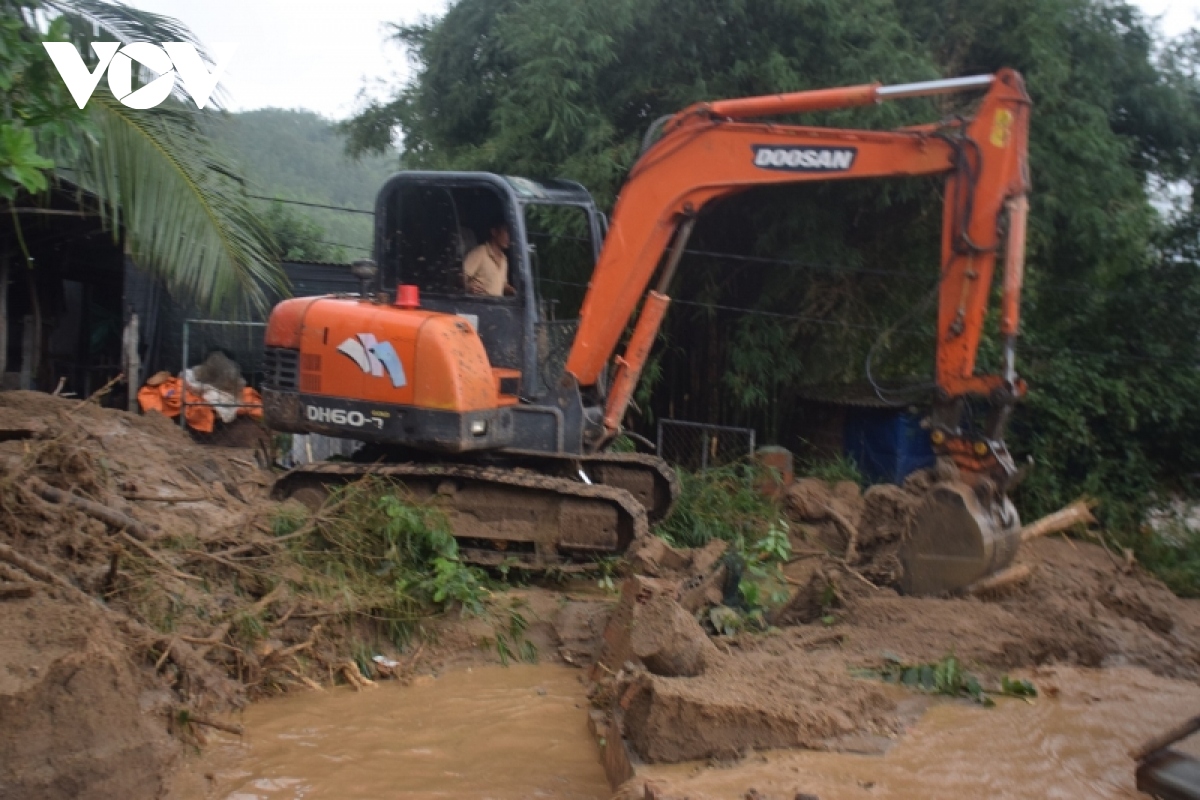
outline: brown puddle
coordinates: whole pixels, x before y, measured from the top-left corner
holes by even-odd
[[[1065,667],[1042,670],[1032,676],[1045,695],[1031,703],[1004,698],[991,710],[954,700],[933,705],[884,756],[798,751],[782,751],[756,755],[723,769],[701,769],[696,763],[639,768],[639,775],[662,782],[674,794],[719,798],[743,798],[750,787],[769,797],[791,798],[802,791],[826,800],[898,798],[958,799],[967,797],[1012,798],[1143,798],[1134,788],[1134,764],[1128,750],[1200,711],[1200,687],[1183,681],[1160,678],[1137,668],[1082,669]],[[1179,748],[1200,755],[1194,739]]]
[[[609,798],[611,794],[586,725],[587,703],[577,671],[554,665],[485,667],[417,680],[411,687],[388,684],[356,694],[347,689],[293,695],[256,704],[244,714],[245,742],[223,737],[188,771],[173,796],[188,800],[308,800],[318,798]],[[1030,675],[1044,695],[1031,703],[1003,698],[992,710],[959,701],[936,701],[884,756],[788,750],[754,755],[729,766],[685,764],[638,767],[638,774],[660,784],[671,796],[741,800],[752,787],[766,797],[791,798],[802,791],[826,800],[878,800],[882,798],[1137,798],[1129,750],[1200,710],[1200,685],[1155,676],[1140,668],[1085,669],[1057,666]],[[1179,748],[1200,756],[1200,743],[1193,740]]]
[[[245,740],[222,739],[184,776],[176,796],[183,799],[278,800],[333,798],[528,798],[604,799],[611,796],[595,744],[587,730],[587,701],[576,670],[554,665],[483,666],[434,678],[420,677],[408,688],[391,682],[357,694],[347,689],[292,695],[255,704],[244,713]]]

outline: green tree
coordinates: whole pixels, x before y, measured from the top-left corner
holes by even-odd
[[[326,239],[326,233],[322,227],[308,218],[292,211],[281,202],[272,202],[262,217],[263,223],[271,235],[278,253],[284,261],[301,261],[338,263],[346,260],[344,251],[340,248],[329,244]]]
[[[560,0],[457,0],[442,17],[394,30],[416,64],[413,78],[388,101],[369,104],[346,125],[351,152],[381,150],[402,134],[405,166],[474,169],[580,180],[610,207],[652,121],[697,101],[877,81],[894,83],[1015,68],[1024,74],[1033,100],[1031,162],[1034,183],[1020,365],[1032,388],[1014,423],[1013,445],[1038,463],[1018,499],[1027,515],[1043,513],[1083,492],[1104,496],[1109,520],[1130,530],[1157,487],[1180,487],[1179,474],[1200,470],[1197,421],[1200,417],[1200,279],[1195,206],[1167,216],[1156,210],[1148,186],[1196,184],[1200,166],[1200,73],[1196,33],[1167,43],[1135,8],[1118,0],[865,0],[852,10],[829,0],[619,0],[602,5]],[[695,235],[685,260],[655,365],[652,408],[690,418],[755,426],[769,438],[796,447],[797,401],[812,384],[860,382],[869,352],[878,378],[917,385],[904,399],[927,397],[934,337],[932,305],[923,304],[938,277],[940,183],[930,179],[757,190],[708,208]],[[811,124],[884,127],[934,120],[971,110],[958,99],[907,102],[803,117]],[[980,366],[995,369],[999,353],[985,348]]]
[[[94,70],[96,64],[87,43],[97,38],[131,41],[196,41],[189,31],[174,20],[101,0],[0,0],[0,89],[4,90],[0,121],[0,197],[12,201],[18,188],[33,194],[47,188],[47,175],[58,172],[94,198],[108,226],[123,240],[140,265],[163,279],[176,296],[187,296],[214,311],[264,304],[267,292],[285,285],[268,237],[249,206],[239,177],[209,144],[201,120],[219,113],[211,107],[199,112],[181,92],[158,108],[142,111],[127,108],[100,86],[82,111],[75,107],[40,42],[53,40],[74,42]]]

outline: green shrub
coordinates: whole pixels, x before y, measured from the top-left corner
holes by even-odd
[[[700,547],[715,538],[731,542],[742,540],[756,543],[780,517],[778,504],[759,490],[756,484],[768,478],[763,467],[740,463],[694,473],[680,470],[678,474],[682,485],[681,495],[671,514],[657,526],[656,532],[674,545],[688,547]]]

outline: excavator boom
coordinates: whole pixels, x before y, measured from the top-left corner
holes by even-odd
[[[877,84],[702,103],[674,115],[664,126],[662,137],[641,156],[618,199],[611,226],[582,306],[580,326],[565,368],[585,390],[599,382],[639,301],[645,300],[624,354],[617,356],[603,420],[610,438],[616,435],[669,303],[668,291],[684,246],[700,211],[713,200],[758,186],[888,177],[946,175],[935,370],[937,395],[929,421],[934,449],[944,460],[949,486],[921,512],[907,559],[907,589],[926,593],[958,588],[1008,563],[1015,551],[1016,513],[1004,493],[1016,473],[1002,437],[1010,407],[1026,390],[1015,371],[1014,350],[1018,327],[1029,182],[1027,143],[1030,100],[1018,73],[1003,69],[996,74],[889,87]],[[755,118],[869,105],[887,100],[987,89],[973,118],[886,132],[824,128],[751,121]],[[1001,317],[1005,367],[1001,375],[978,375],[975,367],[997,256],[1004,251]],[[964,427],[965,399],[986,397],[997,409],[980,433]],[[657,288],[646,291],[657,270]]]

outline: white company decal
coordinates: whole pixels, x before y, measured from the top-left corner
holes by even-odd
[[[120,42],[94,42],[90,45],[99,59],[95,71],[90,71],[73,43],[65,42],[43,42],[43,45],[79,108],[84,108],[107,68],[108,84],[114,96],[125,106],[137,109],[149,109],[161,104],[174,91],[176,71],[198,108],[204,108],[229,62],[235,47],[218,45],[218,62],[210,69],[200,57],[193,44],[185,42],[168,42],[157,45],[145,42],[133,42],[122,47]],[[134,91],[132,86],[133,61],[159,76]]]
[[[377,341],[373,334],[361,333],[354,337],[348,338],[339,345],[337,350],[351,359],[362,371],[375,377],[382,377],[386,372],[394,388],[400,388],[407,385],[406,375],[401,361],[392,344],[386,341],[382,342]]]
[[[857,148],[813,147],[780,147],[764,145],[752,145],[755,166],[765,169],[800,172],[823,172],[846,171],[852,167],[857,153]]]

